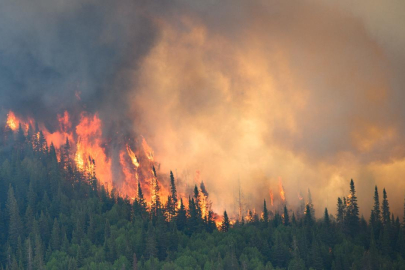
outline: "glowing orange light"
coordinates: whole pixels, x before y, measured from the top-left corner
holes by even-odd
[[[280,197],[283,202],[285,202],[285,192],[281,181],[281,177],[279,180],[279,189]]]

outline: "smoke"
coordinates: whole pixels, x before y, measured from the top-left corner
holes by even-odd
[[[230,3],[226,2],[194,5],[189,4],[186,9],[164,18],[159,25],[162,32],[154,47],[144,60],[132,94],[133,114],[139,116],[134,123],[150,139],[164,170],[176,168],[180,171],[201,171],[201,177],[213,196],[214,207],[235,210],[239,181],[247,206],[259,208],[263,198],[269,201],[269,188],[277,192],[279,176],[285,188],[288,204],[298,204],[298,193],[310,187],[319,216],[327,206],[334,212],[337,196],[347,195],[350,178],[354,178],[357,187],[360,206],[365,216],[369,214],[374,185],[386,187],[394,213],[401,214],[404,194],[400,179],[403,175],[401,168],[404,158],[403,106],[398,102],[403,94],[403,84],[397,59],[404,59],[400,48],[387,40],[402,42],[403,34],[398,23],[388,35],[373,30],[386,28],[375,21],[373,16],[379,16],[378,12],[368,12],[366,3],[359,4],[353,12],[346,5],[336,6],[330,3],[309,1],[238,1]]]
[[[129,89],[127,73],[137,69],[138,62],[148,51],[155,38],[157,32],[143,5],[138,1],[95,1],[91,0],[79,1],[56,1],[42,0],[33,2],[24,0],[5,0],[1,2],[0,15],[0,34],[2,38],[0,42],[0,107],[4,110],[14,109],[18,114],[44,120],[51,130],[57,125],[55,115],[66,110],[74,117],[78,118],[78,112],[84,109],[90,112],[98,111],[109,124],[124,118],[127,106],[125,97]]]
[[[168,4],[158,1],[153,4],[142,1],[48,1],[4,0],[0,5],[0,107],[4,113],[12,108],[18,115],[42,119],[51,129],[57,125],[55,115],[67,110],[78,120],[81,111],[98,112],[103,122],[103,134],[113,142],[117,134],[142,134],[151,145],[163,172],[176,171],[179,178],[193,185],[194,173],[199,170],[216,211],[236,211],[237,194],[240,185],[246,207],[261,207],[263,198],[269,201],[269,188],[276,194],[281,177],[289,206],[299,204],[298,194],[310,188],[318,216],[326,206],[333,214],[337,196],[347,195],[350,177],[355,180],[362,214],[368,216],[375,184],[386,187],[392,208],[396,214],[402,213],[404,183],[405,141],[405,110],[401,103],[404,99],[405,35],[403,31],[405,5],[399,2],[371,4],[367,1],[333,3],[329,1],[199,1],[178,0]]]

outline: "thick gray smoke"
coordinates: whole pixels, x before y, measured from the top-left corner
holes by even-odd
[[[157,31],[147,13],[146,5],[136,1],[94,1],[90,0],[58,1],[42,0],[38,1],[16,0],[2,0],[0,6],[0,109],[7,111],[11,109],[21,116],[30,116],[43,121],[51,130],[57,120],[55,115],[66,110],[74,117],[83,110],[91,112],[98,111],[111,131],[110,123],[115,123],[119,120],[124,121],[128,105],[125,101],[129,88],[128,73],[137,69],[140,59],[147,54],[155,38]]]

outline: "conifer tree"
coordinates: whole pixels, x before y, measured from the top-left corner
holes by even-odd
[[[346,230],[353,236],[358,232],[359,226],[359,211],[354,183],[354,182],[351,178],[350,187],[350,191],[349,195],[347,199],[347,206],[345,220]]]
[[[172,171],[170,171],[170,187],[171,193],[168,197],[167,203],[166,206],[166,211],[167,219],[170,221],[176,215],[177,199],[177,194],[174,177]]]
[[[198,219],[201,217],[201,204],[199,191],[197,185],[195,185],[194,192],[194,198],[195,208]]]
[[[338,196],[337,209],[337,223],[341,226],[343,226],[345,213],[342,199],[339,197]]]
[[[403,218],[403,225],[402,223],[404,230],[405,228],[405,198],[404,200],[404,211],[403,215],[404,213]]]
[[[311,215],[314,219],[315,215],[315,211],[314,206],[312,201],[312,197],[309,187],[308,189],[308,202],[309,208],[311,212]]]
[[[34,265],[35,265],[34,269],[44,269],[44,265],[43,258],[44,260],[43,252],[42,241],[39,235],[36,235],[35,242],[35,246],[34,253],[35,251],[34,260]]]
[[[156,219],[160,214],[162,208],[161,204],[160,195],[160,188],[156,173],[155,167],[153,165],[152,169],[153,171],[153,175],[151,187],[151,206],[150,213],[153,219]]]
[[[146,218],[147,214],[147,204],[144,198],[144,197],[140,183],[140,181],[138,181],[138,185],[137,196],[135,203],[136,207],[135,212],[139,212],[138,214],[144,219]]]
[[[296,224],[296,220],[294,212],[293,211],[291,222],[293,222],[291,223],[295,225]]]
[[[310,207],[307,203],[306,207],[305,216],[305,224],[310,226],[311,225],[312,225],[314,221],[312,216],[312,212],[310,211]]]
[[[51,235],[51,246],[52,250],[58,250],[60,246],[60,231],[58,222],[56,218],[55,217],[54,222]]]
[[[228,231],[230,226],[230,222],[226,211],[224,211],[223,221],[221,225],[221,230],[222,232],[226,232]]]
[[[172,171],[170,171],[170,181],[171,197],[174,205],[177,206],[178,199],[177,198],[177,190],[176,188],[174,176]]]
[[[390,222],[390,212],[388,200],[387,198],[387,194],[385,188],[383,190],[383,194],[382,211],[382,221],[384,226],[388,225]]]
[[[17,203],[17,201],[14,195],[14,190],[10,183],[8,193],[7,204],[7,208],[9,220],[9,228],[8,233],[9,237],[9,241],[12,247],[15,248],[17,247],[17,241],[19,236],[21,235],[23,227],[19,212],[19,207]]]
[[[375,186],[374,199],[373,211],[375,220],[376,222],[381,221],[381,214],[380,207],[379,196],[377,186]]]
[[[180,200],[180,207],[178,211],[178,213],[176,219],[177,226],[178,230],[183,231],[185,229],[187,221],[186,210],[184,206],[182,198]]]
[[[283,222],[285,226],[288,226],[290,224],[288,211],[286,205],[284,205],[284,209]]]
[[[328,228],[330,225],[330,220],[328,210],[329,209],[325,208],[324,219],[324,223]]]
[[[269,219],[268,214],[268,212],[266,204],[266,200],[264,200],[263,209],[263,220],[266,224],[267,223]]]

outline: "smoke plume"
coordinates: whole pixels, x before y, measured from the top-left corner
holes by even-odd
[[[367,1],[341,1],[337,3],[323,0],[301,1],[199,1],[178,0],[168,4],[158,0],[153,4],[142,1],[51,1],[3,0],[0,9],[0,106],[3,115],[11,109],[21,116],[30,116],[41,120],[52,128],[58,124],[55,115],[67,111],[77,119],[81,111],[98,112],[103,122],[103,135],[112,140],[118,134],[143,135],[153,148],[162,172],[176,171],[175,176],[194,186],[197,170],[209,193],[215,211],[227,210],[237,212],[238,189],[242,190],[244,206],[259,210],[263,199],[270,200],[269,192],[278,193],[280,178],[285,191],[287,204],[294,205],[299,201],[298,195],[310,188],[318,216],[326,206],[334,213],[337,196],[347,195],[350,177],[355,181],[362,213],[368,217],[374,186],[386,187],[393,212],[402,213],[405,185],[405,109],[404,105],[405,35],[403,30],[405,5],[400,2],[371,4]]]

